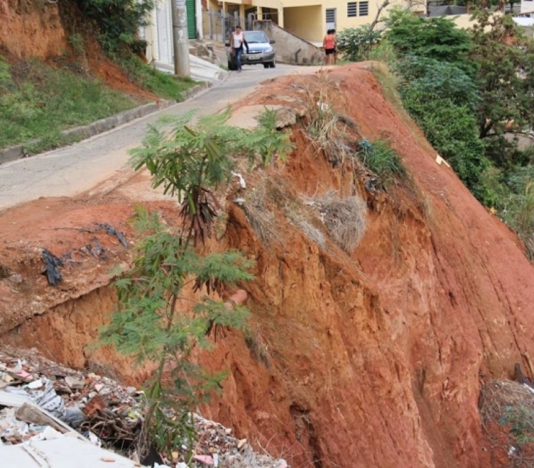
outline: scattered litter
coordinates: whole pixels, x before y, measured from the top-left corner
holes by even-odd
[[[205,465],[209,465],[210,466],[214,465],[214,462],[212,457],[208,455],[197,455],[193,456],[193,461],[197,461]]]
[[[42,387],[43,386],[43,382],[39,379],[29,383],[28,386],[29,389],[38,389]]]
[[[108,235],[112,235],[116,236],[120,243],[122,244],[124,248],[127,248],[128,246],[127,242],[124,235],[122,233],[112,226],[106,223],[100,223],[96,226],[104,230]]]
[[[23,453],[30,451],[34,455],[34,448],[44,453],[48,450],[56,450],[53,446],[47,447],[36,444],[56,444],[71,455],[75,450],[87,452],[87,458],[80,454],[78,467],[100,468],[106,465],[121,467],[140,467],[137,451],[137,444],[143,427],[146,405],[144,394],[133,387],[124,387],[109,378],[91,373],[86,374],[59,365],[40,356],[34,351],[14,350],[8,347],[0,347],[0,382],[10,381],[7,387],[0,391],[0,458],[13,456],[17,461],[21,451],[10,451],[19,445]],[[288,468],[287,462],[254,452],[247,440],[232,437],[232,429],[193,413],[192,416],[197,435],[193,448],[185,441],[168,454],[156,453],[159,463],[149,464],[156,468]],[[80,438],[72,442],[81,442],[86,448],[72,444],[67,438]],[[25,380],[13,376],[20,373]]]
[[[448,167],[450,168],[451,167],[449,163],[438,154],[436,156],[435,162],[439,165],[441,165],[443,163]]]
[[[59,271],[57,267],[63,266],[63,262],[49,251],[47,249],[43,249],[41,256],[42,260],[45,265],[45,269],[43,273],[46,275],[49,285],[56,286],[62,281],[62,276]]]
[[[232,171],[232,174],[233,176],[238,178],[239,182],[241,188],[246,189],[246,182],[242,174]]]

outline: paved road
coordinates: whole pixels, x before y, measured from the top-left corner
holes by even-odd
[[[239,74],[233,72],[225,82],[216,86],[188,101],[173,106],[130,123],[76,144],[43,154],[0,165],[0,210],[41,197],[73,196],[88,190],[117,174],[126,164],[129,158],[128,150],[139,145],[144,135],[147,124],[153,123],[163,115],[179,115],[197,108],[199,114],[213,113],[225,107],[230,103],[251,92],[259,82],[269,78],[299,72],[299,67],[278,64],[276,69],[266,69],[257,66],[247,67]]]

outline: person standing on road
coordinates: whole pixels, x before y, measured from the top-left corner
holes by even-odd
[[[243,52],[243,46],[245,46],[248,54],[249,52],[249,48],[247,43],[245,39],[244,33],[239,25],[237,26],[231,36],[231,46],[236,59],[237,71],[238,73],[242,71],[241,59]]]
[[[325,52],[325,65],[333,65],[336,48],[335,34],[332,33],[332,29],[329,29],[326,35],[323,40],[323,48]]]

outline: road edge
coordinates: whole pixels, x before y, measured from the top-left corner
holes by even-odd
[[[213,83],[209,82],[205,82],[194,86],[186,90],[182,93],[183,101],[162,100],[158,102],[151,102],[105,118],[98,120],[87,125],[75,127],[61,132],[63,136],[73,137],[78,142],[113,129],[120,126],[161,110],[184,102],[196,96],[206,90],[212,87]],[[25,150],[30,145],[37,145],[41,140],[36,139],[0,150],[0,165],[21,159],[36,156],[37,154],[28,155]],[[72,143],[66,143],[59,146],[55,149],[67,146]]]

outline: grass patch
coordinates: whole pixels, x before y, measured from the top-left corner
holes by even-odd
[[[160,97],[165,99],[179,101],[183,101],[182,93],[188,89],[200,83],[190,78],[186,78],[176,77],[173,75],[161,72],[144,62],[136,56],[132,55],[127,58],[120,61],[121,66],[125,69],[130,79],[141,87],[149,90]]]
[[[364,165],[379,176],[385,186],[392,182],[397,178],[402,179],[407,176],[407,171],[399,156],[386,140],[375,140],[372,144],[365,141],[361,144],[362,150],[360,155]]]
[[[0,141],[0,148],[22,143],[35,139],[44,139],[48,149],[60,144],[62,138],[60,132],[67,128],[86,124],[132,108],[140,104],[140,100],[111,89],[99,81],[81,77],[67,71],[53,68],[36,61],[20,62],[11,67],[0,55]]]

